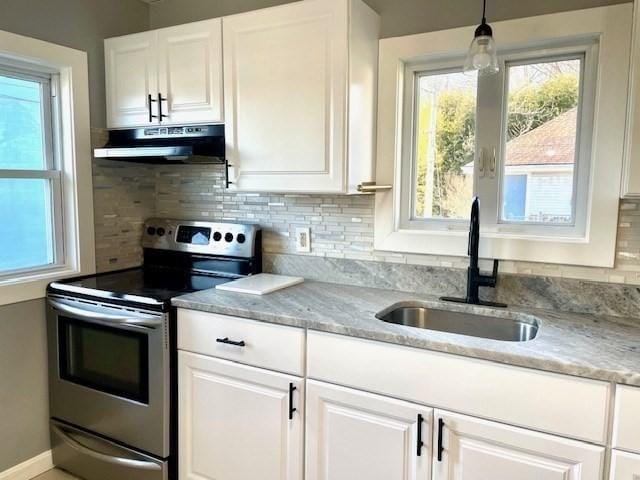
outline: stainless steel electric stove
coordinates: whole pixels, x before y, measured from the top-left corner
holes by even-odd
[[[177,439],[176,316],[170,300],[182,294],[204,289],[261,271],[261,230],[255,225],[152,219],[146,222],[143,238],[144,263],[141,267],[52,283],[48,287],[47,313],[48,331],[51,432],[54,464],[86,480],[110,480],[118,478],[133,480],[177,480]]]

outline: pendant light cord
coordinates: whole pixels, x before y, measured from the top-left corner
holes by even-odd
[[[486,0],[483,0],[483,8],[482,23],[486,23]]]

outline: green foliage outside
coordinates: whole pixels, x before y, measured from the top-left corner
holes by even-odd
[[[435,156],[433,170],[433,188],[431,216],[451,218],[465,217],[468,212],[469,199],[472,193],[472,179],[468,176],[462,175],[462,167],[474,159],[475,145],[475,95],[470,91],[452,90],[439,93],[436,116]],[[576,106],[578,101],[578,76],[573,73],[561,73],[540,84],[530,84],[510,93],[507,131],[509,141],[534,129]],[[420,217],[425,216],[425,196],[427,185],[428,156],[431,148],[429,131],[432,127],[433,104],[428,98],[421,102],[418,121],[416,214]]]

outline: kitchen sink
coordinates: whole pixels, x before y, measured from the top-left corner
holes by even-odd
[[[523,315],[518,319],[501,316],[483,315],[433,308],[418,304],[408,304],[404,303],[394,305],[378,313],[376,317],[384,322],[417,328],[497,340],[515,342],[523,342],[533,340],[537,335],[539,328],[538,322],[533,318]]]

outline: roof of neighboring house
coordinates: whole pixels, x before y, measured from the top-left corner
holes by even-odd
[[[573,164],[575,160],[575,152],[577,117],[577,108],[573,108],[534,129],[507,142],[506,149],[506,165],[546,165]]]
[[[536,128],[509,141],[506,146],[506,166],[548,165],[572,165],[575,161],[575,152],[577,117],[577,107],[560,115]],[[473,167],[473,161],[462,167],[466,169]]]

